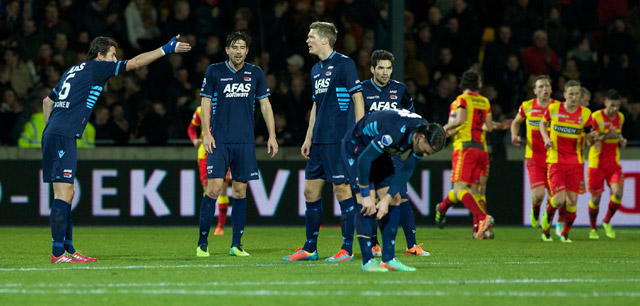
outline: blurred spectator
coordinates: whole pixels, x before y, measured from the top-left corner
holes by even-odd
[[[292,55],[286,59],[288,75],[289,73],[290,77],[290,78],[305,77],[306,77],[308,72],[303,71],[304,65],[304,60],[302,56],[298,54],[294,54]]]
[[[125,36],[126,30],[124,23],[119,20],[121,17],[118,12],[110,2],[110,0],[95,0],[88,3],[85,9],[82,21],[84,30],[85,28],[91,37],[103,36],[120,38]]]
[[[160,36],[160,31],[157,25],[157,13],[151,0],[131,0],[127,6],[124,12],[127,30],[128,40],[133,48],[139,51],[144,51],[153,48],[158,44],[154,41]]]
[[[336,48],[341,48],[345,54],[353,54],[356,50],[360,48],[362,44],[362,40],[364,33],[364,29],[361,25],[357,23],[356,18],[356,13],[350,9],[345,9],[347,10],[341,12],[340,17],[340,23],[336,25],[338,28],[339,34],[341,34],[342,39],[339,38],[336,44]]]
[[[6,89],[0,102],[0,144],[7,145],[15,145],[25,122],[27,121],[29,116],[24,111],[24,106],[17,96],[15,91],[11,89]]]
[[[442,77],[437,83],[435,90],[431,92],[427,102],[429,106],[427,111],[426,118],[431,122],[446,123],[448,119],[448,113],[451,102],[455,99],[454,92],[455,94],[455,89],[451,85],[449,81],[446,77]]]
[[[411,78],[405,80],[405,84],[412,99],[414,104],[415,112],[420,115],[427,118],[430,117],[430,114],[427,114],[430,110],[425,96],[422,91],[420,91],[417,84],[415,80]]]
[[[603,37],[601,50],[602,54],[616,55],[625,54],[636,54],[637,42],[631,34],[622,18],[617,18],[610,26],[606,35]]]
[[[524,95],[523,88],[527,79],[524,74],[520,66],[518,56],[514,54],[510,54],[504,64],[500,79],[498,79],[497,86],[499,94],[499,98],[498,101],[491,101],[500,105],[502,111],[506,114],[512,115],[511,114],[524,99]]]
[[[437,42],[441,42],[445,34],[445,28],[443,24],[443,16],[440,10],[437,6],[431,6],[428,11],[428,17],[429,25],[431,29],[433,40]]]
[[[180,67],[175,70],[174,78],[169,84],[165,92],[165,98],[164,102],[166,106],[166,111],[169,113],[168,120],[177,125],[171,130],[175,132],[170,133],[171,138],[185,138],[189,137],[186,133],[187,129],[192,117],[193,111],[190,107],[191,103],[196,97],[195,89],[189,81],[189,75],[186,67]]]
[[[458,21],[459,27],[459,31],[466,36],[468,46],[470,49],[466,51],[472,56],[477,56],[480,44],[482,32],[483,29],[479,22],[479,17],[476,11],[469,5],[467,0],[454,0],[454,8],[449,12],[448,17],[453,17]]]
[[[286,24],[290,24],[290,15],[286,14],[288,10],[289,4],[287,0],[276,0],[270,9],[263,13],[263,25],[264,37],[260,39],[264,45],[265,49],[274,61],[275,67],[279,67],[284,64],[282,61],[286,56],[288,52],[287,39],[287,33]],[[255,38],[261,38],[259,36]]]
[[[371,71],[371,53],[365,50],[360,50],[359,52],[358,50],[358,55],[356,61],[356,69],[360,80],[365,80],[370,79],[373,75]]]
[[[629,104],[628,109],[628,114],[625,119],[625,122],[622,128],[622,132],[624,137],[630,140],[636,141],[640,141],[640,102],[637,102]]]
[[[60,81],[61,77],[64,72],[61,66],[57,63],[50,63],[50,64],[46,66],[44,78],[41,79],[45,82],[42,82],[44,86],[50,90],[54,88],[56,84]]]
[[[168,125],[166,117],[165,118],[166,112],[162,103],[153,103],[147,99],[140,102],[138,118],[139,118],[138,125],[136,132],[136,139],[142,141],[146,141],[146,144],[150,146],[165,146],[168,139]]]
[[[546,25],[546,29],[548,33],[548,38],[551,49],[555,50],[560,57],[564,58],[566,51],[567,42],[569,38],[566,28],[562,22],[559,10],[555,7],[552,7],[549,11],[549,18],[545,21]]]
[[[94,148],[95,146],[96,134],[96,130],[94,126],[91,122],[88,122],[83,133],[81,138],[80,139],[76,139],[76,144],[77,148]]]
[[[121,103],[116,103],[110,106],[110,117],[108,121],[105,134],[109,135],[109,138],[115,140],[115,145],[120,146],[128,145],[127,144],[130,137],[130,128],[129,121],[125,117],[125,110]]]
[[[432,71],[438,62],[438,57],[440,53],[440,48],[437,43],[432,40],[431,28],[427,23],[423,23],[418,26],[418,32],[416,45],[417,47],[416,55],[417,59],[424,63],[426,66],[428,71]]]
[[[339,16],[343,14],[343,12],[349,11],[353,13],[354,20],[352,22],[357,24],[362,27],[371,28],[375,25],[376,14],[375,14],[372,6],[368,4],[366,0],[342,0],[337,2],[333,8],[334,16],[334,20],[340,20]]]
[[[284,112],[276,112],[274,115],[275,127],[276,135],[276,139],[279,145],[289,146],[297,144],[295,140],[295,132],[288,123],[287,116]]]
[[[212,63],[224,62],[227,58],[224,48],[221,44],[219,36],[209,36],[207,40],[206,45],[204,51],[204,55],[208,57]]]
[[[36,100],[31,103],[32,113],[30,119],[23,127],[18,142],[18,146],[24,148],[41,148],[42,135],[45,127],[44,114],[43,115],[42,101]]]
[[[574,49],[570,50],[567,54],[567,58],[575,60],[577,68],[580,72],[580,80],[584,83],[586,87],[593,87],[596,85],[594,81],[597,77],[596,75],[597,71],[596,58],[596,53],[591,50],[589,39],[585,38],[582,38]]]
[[[43,42],[43,35],[38,29],[33,19],[25,19],[22,25],[21,31],[17,32],[12,36],[11,40],[16,43],[16,47],[20,50],[25,59],[29,60],[33,59],[37,55],[39,47]]]
[[[214,0],[207,0],[203,1],[192,1],[193,7],[193,12],[192,17],[196,36],[198,40],[198,44],[204,46],[210,36],[217,36],[229,31],[228,27],[229,27],[228,23],[225,18],[228,18],[222,10],[220,1]]]
[[[87,31],[80,31],[77,36],[77,38],[73,41],[72,45],[72,49],[78,53],[85,54],[88,52],[90,43],[89,34]]]
[[[110,113],[108,108],[104,106],[100,105],[96,105],[93,112],[94,118],[93,125],[95,129],[95,140],[107,140],[111,139],[108,128],[108,124],[110,120]]]
[[[10,0],[5,3],[4,12],[0,17],[0,23],[3,29],[7,30],[10,34],[18,31],[21,22],[22,16],[20,13],[20,2],[16,0]]]
[[[68,48],[68,39],[66,33],[56,33],[55,38],[53,42],[54,51],[54,55],[59,53],[62,57],[63,63],[62,67],[65,67],[65,69],[74,65],[76,61],[76,52]]]
[[[429,84],[429,75],[425,64],[416,59],[416,46],[414,42],[410,41],[405,41],[404,46],[404,77],[408,79],[409,78],[415,79],[418,84],[420,88],[426,88]]]
[[[0,67],[0,97],[3,97],[4,93],[5,90],[10,89],[11,89],[11,71],[9,67],[5,64],[1,64]]]
[[[533,44],[528,48],[522,52],[522,60],[524,73],[528,75],[553,75],[559,72],[561,68],[558,57],[555,51],[548,46],[548,38],[546,32],[538,29],[533,35]]]
[[[487,45],[485,49],[484,57],[482,66],[484,75],[485,83],[495,83],[502,78],[501,74],[503,70],[503,64],[507,62],[507,59],[510,54],[519,54],[519,47],[511,42],[511,28],[507,25],[502,25],[499,29],[495,40]]]
[[[434,83],[439,80],[446,74],[452,73],[455,74],[456,70],[453,60],[453,56],[450,47],[443,47],[440,51],[439,60],[438,64],[434,68],[431,79]]]
[[[29,88],[33,86],[32,77],[28,65],[23,61],[19,52],[16,48],[10,48],[5,51],[4,58],[5,62],[10,69],[11,79],[11,86],[18,98],[26,98],[27,92]]]
[[[389,30],[390,32],[389,17],[389,6],[386,2],[378,11],[378,17],[376,20],[375,30],[376,32],[375,49],[389,50],[391,49],[390,42],[391,40]]]
[[[575,60],[573,59],[568,59],[566,62],[562,72],[562,75],[567,79],[580,80],[580,71],[579,71]]]
[[[504,21],[507,24],[511,27],[513,35],[513,42],[522,48],[528,45],[534,31],[541,29],[543,24],[540,16],[529,4],[530,0],[517,0],[516,3],[512,3],[505,12]]]
[[[623,53],[621,54],[614,54],[610,55],[606,54],[603,56],[602,65],[601,80],[599,88],[610,89],[616,89],[617,91],[626,95],[628,92],[628,88],[637,87],[639,83],[632,83],[637,80],[634,76],[634,69],[633,69],[628,55]]]
[[[599,1],[597,10],[599,18],[600,24],[606,24],[617,18],[622,16],[626,16],[629,12],[628,1],[626,0],[609,0],[605,1]]]

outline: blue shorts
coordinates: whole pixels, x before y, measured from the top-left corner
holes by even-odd
[[[255,152],[255,144],[247,143],[216,143],[217,148],[214,149],[212,154],[207,154],[207,178],[217,178],[224,179],[229,168],[231,173],[231,180],[244,182],[259,179],[258,170]]]
[[[42,147],[43,157],[42,161],[43,177],[43,182],[57,182],[74,183],[74,179],[76,174],[77,162],[77,154],[76,139],[54,134],[43,134]]]
[[[390,155],[393,165],[395,172],[395,173],[400,172],[403,163],[401,155]],[[390,186],[393,178],[393,174],[386,177],[379,183],[376,186],[377,189]],[[407,184],[403,184],[400,188],[399,192],[402,199],[408,199],[408,197]],[[375,160],[374,163],[375,165]]]
[[[348,179],[345,167],[342,161],[341,146],[340,142],[335,144],[312,144],[310,151],[310,159],[306,162],[305,173],[305,177],[307,180],[324,179],[332,183],[347,183]]]
[[[371,187],[376,190],[390,185],[395,169],[391,155],[385,152],[372,162],[370,174],[369,178],[370,186]],[[355,193],[360,193],[357,163],[358,156],[352,152],[356,151],[362,151],[354,148],[355,145],[351,143],[342,143],[343,151],[343,163],[347,171],[351,187]],[[404,189],[406,195],[406,186]]]

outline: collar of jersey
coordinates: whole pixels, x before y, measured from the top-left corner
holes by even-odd
[[[375,88],[380,92],[382,91],[380,86],[378,86],[375,82],[373,76],[370,80],[371,82],[374,87]],[[389,81],[386,86],[383,87],[385,87],[389,86]]]
[[[236,71],[228,64],[228,60],[224,62],[226,66],[231,72],[235,74],[236,73],[243,69],[245,68],[243,67],[245,67],[247,63],[246,62],[244,63],[242,68],[240,70]]]
[[[337,52],[335,51],[333,51],[329,57],[323,61],[320,62],[321,66],[322,69],[324,66],[324,62],[328,61],[328,60],[332,59]]]

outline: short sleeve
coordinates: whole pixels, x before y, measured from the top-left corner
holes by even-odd
[[[109,78],[123,74],[126,70],[126,61],[118,61],[114,62],[106,61],[94,61],[92,65],[95,67],[94,72],[94,81],[97,83],[101,83],[106,82]]]
[[[348,90],[349,94],[352,95],[358,92],[362,92],[362,86],[359,79],[354,61],[350,59],[344,61],[345,64],[343,68],[344,78],[344,85]]]
[[[270,96],[270,91],[267,84],[266,79],[262,70],[262,69],[258,68],[257,71],[256,94],[256,99],[260,100]]]
[[[214,85],[213,72],[213,66],[209,66],[206,71],[205,74],[202,84],[200,94],[201,97],[209,98],[209,99],[213,98]]]
[[[403,90],[403,94],[401,104],[402,108],[406,109],[412,112],[416,112],[415,111],[412,99],[407,87],[406,86],[405,84],[402,84]]]

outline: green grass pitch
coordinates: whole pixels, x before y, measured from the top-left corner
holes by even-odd
[[[617,228],[617,239],[608,239],[600,229],[600,241],[588,240],[588,228],[572,229],[573,244],[563,244],[557,239],[550,244],[539,241],[540,229],[496,227],[496,240],[473,241],[469,228],[449,228],[419,227],[417,238],[433,256],[427,257],[406,256],[404,251],[406,244],[401,229],[397,238],[396,255],[402,262],[417,268],[417,272],[364,273],[360,271],[361,259],[357,241],[355,246],[356,260],[344,263],[328,263],[323,260],[336,252],[341,243],[340,230],[331,228],[321,230],[319,240],[320,260],[315,262],[283,262],[280,258],[290,253],[304,241],[304,227],[247,227],[243,240],[244,247],[252,256],[244,258],[228,256],[232,228],[227,227],[225,236],[210,236],[210,258],[196,258],[197,227],[75,227],[74,244],[88,255],[99,257],[98,264],[49,264],[50,230],[46,227],[0,227],[0,240],[3,251],[0,255],[0,305],[203,305],[395,305],[640,305],[640,228]]]

